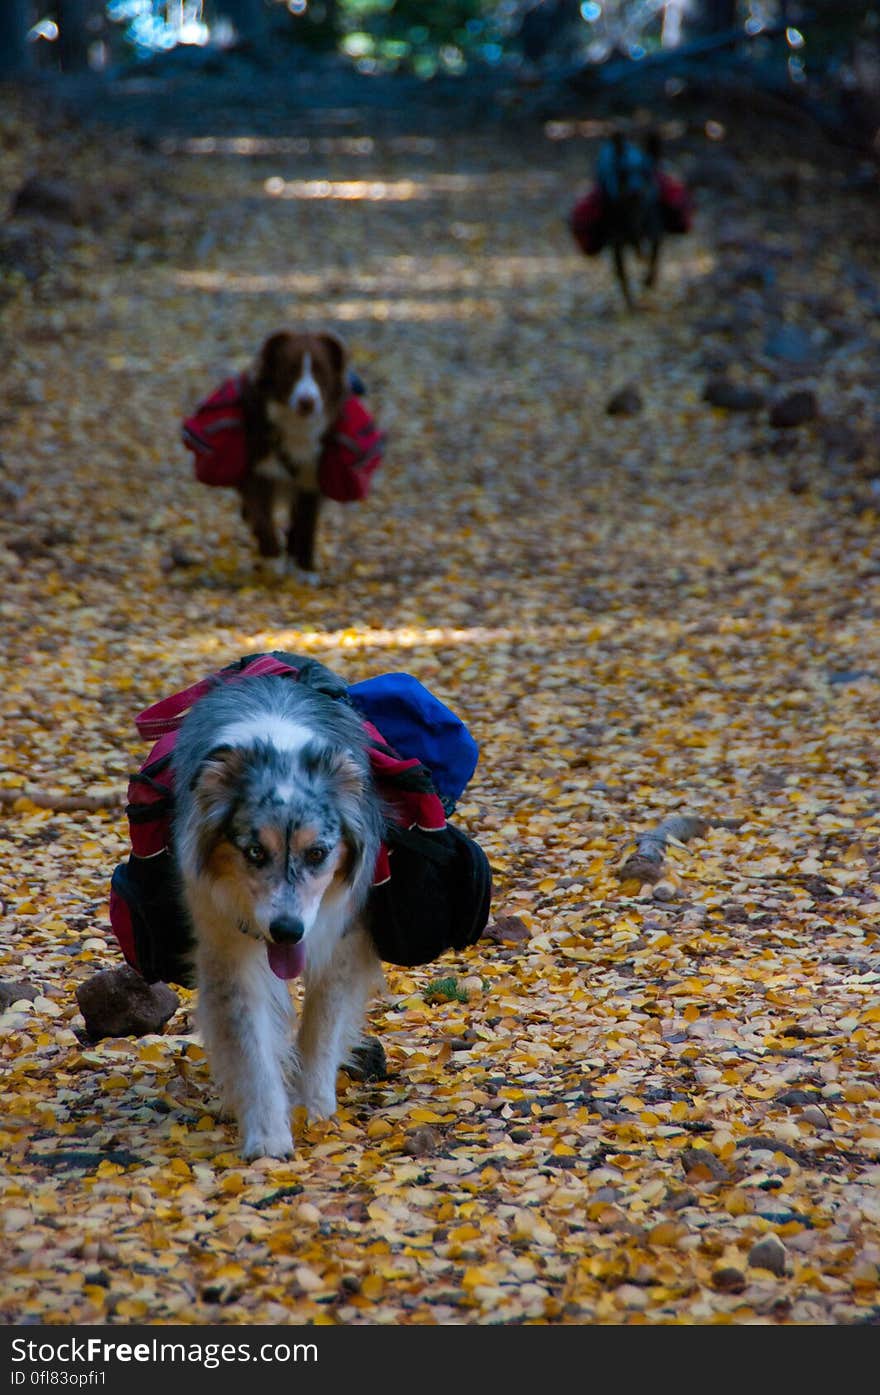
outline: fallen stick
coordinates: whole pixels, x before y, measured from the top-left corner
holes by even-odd
[[[636,849],[619,869],[617,875],[620,881],[637,881],[641,884],[656,884],[661,878],[667,843],[670,838],[686,844],[693,837],[704,836],[710,826],[707,820],[695,815],[676,814],[665,817],[656,828],[640,836],[637,840]]]
[[[0,806],[13,804],[20,799],[25,799],[35,806],[61,812],[85,811],[90,812],[121,806],[125,801],[121,792],[115,791],[95,795],[81,794],[70,794],[38,788],[20,787],[22,788],[0,788]]]

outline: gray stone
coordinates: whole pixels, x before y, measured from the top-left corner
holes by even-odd
[[[749,1252],[748,1261],[751,1267],[766,1269],[780,1277],[785,1274],[787,1256],[785,1247],[776,1235],[771,1233],[763,1237],[753,1245]]]
[[[0,980],[0,1011],[2,1011],[13,1003],[21,1000],[34,1001],[40,994],[39,988],[25,981],[20,982],[4,980]]]
[[[817,347],[811,335],[797,326],[789,324],[781,324],[769,332],[764,344],[764,353],[769,357],[783,360],[788,363],[803,364],[811,362],[817,356]]]

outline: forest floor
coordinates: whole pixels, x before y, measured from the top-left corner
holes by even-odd
[[[855,1324],[880,1321],[880,795],[880,576],[877,363],[880,299],[875,193],[841,153],[783,128],[693,114],[670,132],[670,165],[693,183],[698,211],[692,234],[666,242],[658,289],[625,312],[607,261],[582,258],[565,226],[572,199],[588,184],[599,126],[573,121],[443,131],[324,106],[237,126],[234,108],[194,134],[89,126],[7,90],[0,106],[0,176],[10,202],[2,228],[2,591],[0,979],[25,986],[2,1014],[2,1323]],[[108,876],[127,850],[124,785],[148,752],[133,726],[138,710],[240,655],[274,647],[315,655],[351,681],[394,668],[414,673],[468,721],[482,753],[457,817],[490,854],[496,884],[489,936],[420,970],[387,969],[387,993],[369,1014],[389,1058],[386,1082],[341,1078],[339,1115],[321,1126],[297,1121],[295,1159],[245,1165],[217,1108],[187,992],[163,1034],[88,1042],[73,991],[94,972],[121,962],[108,922]],[[368,503],[327,512],[316,590],[259,571],[231,494],[197,485],[179,436],[181,417],[283,325],[332,328],[344,336],[390,444]],[[674,813],[703,819],[703,834],[671,843],[657,884],[619,876],[640,837]],[[32,173],[65,182],[72,200],[50,218],[12,209],[13,194]],[[705,381],[720,373],[761,393],[765,406],[726,412],[703,399]],[[769,406],[799,388],[815,391],[819,414],[793,429],[771,426]],[[631,384],[641,399],[609,415],[611,394]],[[65,810],[87,795],[109,808]]]

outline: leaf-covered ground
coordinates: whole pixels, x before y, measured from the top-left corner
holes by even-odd
[[[39,989],[2,1012],[3,1151],[0,1319],[6,1323],[861,1324],[880,1314],[880,965],[877,958],[880,549],[876,540],[878,284],[876,208],[840,152],[806,151],[789,136],[689,126],[670,153],[698,190],[696,231],[667,248],[658,291],[638,314],[624,314],[608,265],[579,257],[563,221],[594,157],[589,128],[438,135],[387,130],[375,140],[350,111],[299,120],[275,139],[143,143],[44,117],[7,99],[0,164],[9,195],[35,170],[84,191],[77,222],[5,225],[13,268],[3,279],[3,682],[0,690],[2,979]],[[232,1128],[220,1122],[187,993],[164,1035],[87,1044],[73,990],[98,969],[120,963],[106,914],[109,873],[127,849],[123,810],[42,808],[39,794],[117,796],[146,752],[132,725],[140,708],[240,654],[274,646],[315,654],[351,680],[396,667],[412,671],[466,718],[481,745],[480,767],[458,814],[493,860],[497,928],[470,951],[415,971],[387,970],[388,993],[369,1016],[387,1051],[391,1078],[377,1085],[341,1078],[339,1117],[298,1131],[295,1160],[242,1165]],[[273,328],[307,322],[342,332],[392,441],[369,504],[328,517],[322,541],[328,584],[314,591],[258,572],[231,496],[196,485],[178,435],[181,416]],[[722,371],[774,399],[795,386],[815,389],[821,416],[789,432],[770,427],[767,410],[728,414],[701,399],[705,378]],[[669,847],[661,881],[640,886],[617,876],[640,836],[677,811],[703,817],[706,834]],[[608,397],[626,383],[640,390],[642,411],[608,416]]]

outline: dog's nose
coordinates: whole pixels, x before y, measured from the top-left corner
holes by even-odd
[[[269,930],[273,940],[279,943],[296,944],[304,937],[304,926],[298,918],[287,915],[274,918],[269,925]]]
[[[305,416],[312,414],[314,412],[316,404],[314,399],[310,397],[303,397],[295,400],[295,407],[298,413]]]

